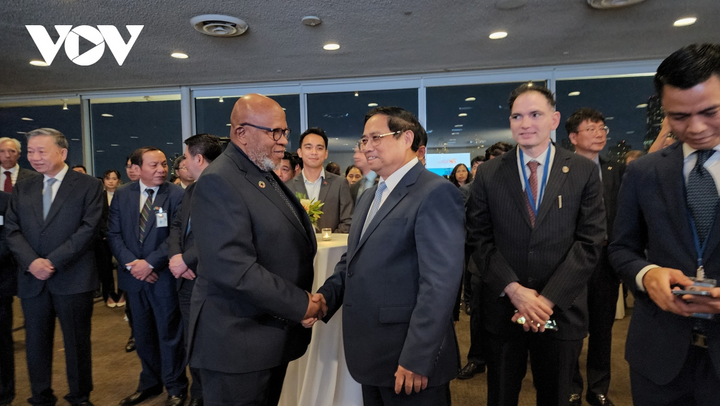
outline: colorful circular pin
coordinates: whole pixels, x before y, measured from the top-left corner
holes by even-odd
[[[569,167],[567,166],[563,166],[562,168],[562,172],[564,173],[568,173],[569,171]]]
[[[265,186],[265,182],[261,181],[260,182],[259,180],[258,185],[260,188],[265,188],[266,184]]]

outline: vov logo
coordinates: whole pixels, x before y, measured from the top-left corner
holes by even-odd
[[[55,25],[54,27],[59,36],[57,43],[53,41],[43,25],[25,25],[47,65],[51,64],[64,42],[65,53],[72,62],[80,66],[89,66],[94,64],[103,56],[106,44],[115,58],[119,66],[122,65],[138,37],[144,26],[140,25],[125,25],[130,35],[129,41],[125,43],[117,28],[111,25],[98,25],[97,28],[86,25],[78,26],[74,28],[70,25]],[[95,45],[95,46],[80,55],[80,36]]]

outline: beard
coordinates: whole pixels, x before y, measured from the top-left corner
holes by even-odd
[[[266,151],[259,149],[253,149],[247,151],[248,158],[258,166],[261,170],[269,172],[270,171],[274,171],[280,164],[275,164]]]

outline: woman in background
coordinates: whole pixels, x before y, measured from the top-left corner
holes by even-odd
[[[449,179],[455,186],[459,188],[470,182],[472,180],[472,176],[469,171],[466,165],[461,163],[461,164],[456,165],[450,175]]]
[[[347,167],[346,172],[346,178],[350,186],[351,185],[352,185],[359,181],[362,177],[362,173],[359,168],[358,169],[355,165],[351,165]]]
[[[125,306],[125,298],[122,290],[115,291],[115,284],[113,272],[115,267],[110,249],[105,236],[107,229],[107,216],[103,218],[104,224],[101,225],[102,231],[102,240],[98,245],[97,252],[97,257],[98,269],[101,285],[102,296],[107,306],[112,308]],[[121,176],[118,170],[110,169],[103,174],[103,182],[107,200],[108,207],[110,206],[115,192],[120,185]]]

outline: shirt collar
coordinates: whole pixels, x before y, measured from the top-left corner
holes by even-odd
[[[310,182],[305,175],[304,168],[301,172],[302,175],[305,182],[309,184],[315,184],[319,181],[323,182],[326,177],[326,174],[324,169],[322,169],[320,175],[316,181],[314,182]]]
[[[0,167],[0,170],[3,172],[8,171],[12,173],[10,174],[14,174],[13,175],[17,173],[19,169],[19,164],[16,163],[16,165],[14,167],[7,169]]]
[[[62,182],[69,169],[68,165],[66,163],[63,168],[53,177],[44,174],[44,181],[47,181],[48,179],[53,178],[60,182]]]
[[[144,191],[149,188],[153,190],[156,196],[159,186],[155,186],[153,187],[145,185],[139,178],[138,182],[140,189],[141,194],[146,192]]]
[[[398,185],[400,181],[418,162],[418,158],[414,157],[413,159],[404,165],[393,173],[386,179],[380,178],[386,185],[388,192],[392,192],[393,189]]]
[[[533,158],[528,155],[525,153],[523,153],[523,160],[522,165],[527,165],[527,163],[531,161],[535,161],[539,163],[541,167],[542,166],[545,167],[547,155],[547,148],[546,148],[539,154],[537,158]],[[553,146],[552,143],[549,143],[549,148],[551,148],[551,155]],[[518,150],[517,154],[519,155],[520,151],[520,146],[516,149]]]
[[[683,143],[682,146],[684,159],[686,159],[695,152],[697,151],[697,150],[693,148],[686,143]],[[713,148],[713,149],[717,151],[720,151],[720,143]]]

